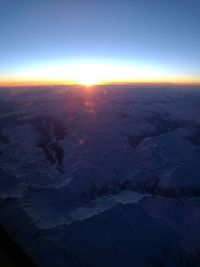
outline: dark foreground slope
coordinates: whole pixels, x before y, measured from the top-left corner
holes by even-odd
[[[35,263],[33,261],[24,251],[13,239],[0,224],[0,266],[5,267],[19,267],[23,266],[30,267],[37,267]]]
[[[76,87],[32,88],[4,88],[0,92],[0,222],[23,249],[40,267],[87,267],[120,266],[157,267],[200,267],[200,261],[200,145],[200,88],[174,87],[165,88],[100,86],[92,89]]]

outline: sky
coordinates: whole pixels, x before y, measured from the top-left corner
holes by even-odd
[[[124,82],[200,82],[200,0],[194,0],[60,0],[0,0],[0,83],[25,82],[42,82],[81,83]]]

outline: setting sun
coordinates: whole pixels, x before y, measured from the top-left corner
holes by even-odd
[[[75,65],[68,66],[66,69],[66,71],[71,79],[76,82],[80,84],[88,87],[96,84],[100,82],[102,78],[102,74],[101,70],[97,64],[73,64]]]
[[[96,81],[92,79],[82,79],[84,80],[80,80],[79,84],[80,82],[80,84],[85,86],[88,87],[92,86],[98,83],[96,82],[98,81]]]

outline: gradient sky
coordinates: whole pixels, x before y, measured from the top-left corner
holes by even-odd
[[[0,0],[0,81],[23,80],[85,80],[80,74],[87,76],[97,75],[93,80],[113,80],[117,79],[126,80],[193,81],[200,81],[200,0],[194,0],[64,0]],[[99,77],[94,71],[102,72]]]

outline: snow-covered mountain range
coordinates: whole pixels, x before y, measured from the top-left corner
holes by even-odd
[[[35,261],[41,267],[196,267],[200,266],[200,87],[157,86],[153,87],[129,86],[97,86],[89,89],[79,86],[53,86],[55,87],[5,88],[0,90],[0,222],[15,239],[18,243]]]

